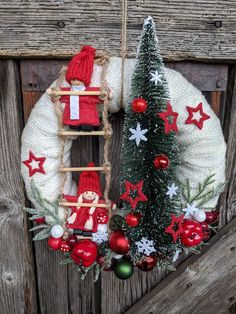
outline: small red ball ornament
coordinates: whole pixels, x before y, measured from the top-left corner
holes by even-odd
[[[54,250],[58,250],[60,247],[61,241],[62,243],[62,238],[58,238],[50,237],[48,239],[48,245]]]
[[[72,248],[67,242],[68,241],[63,240],[60,244],[60,245],[59,249],[63,252],[65,253],[66,252],[70,252]]]
[[[192,247],[197,245],[201,243],[203,239],[203,231],[202,227],[200,223],[193,220],[186,220],[188,219],[184,220],[182,225],[183,231],[181,234],[181,240],[182,244],[188,247]]]
[[[204,221],[205,222],[202,222],[200,223],[202,227],[203,233],[203,239],[204,241],[208,241],[210,237],[211,233],[211,229],[210,229],[208,224]]]
[[[38,218],[34,220],[37,224],[41,224],[45,223],[45,217],[40,217],[42,218]]]
[[[219,211],[207,211],[209,212],[205,212],[206,216],[205,222],[209,224],[213,224],[217,222],[219,218]]]
[[[114,269],[115,259],[113,259],[111,260],[111,264],[108,268],[108,266],[106,266],[105,261],[105,256],[101,255],[98,255],[96,259],[97,264],[98,264],[103,267],[101,268],[105,271],[112,271]],[[104,266],[105,264],[105,268]]]
[[[99,213],[97,216],[97,222],[100,224],[107,224],[109,219],[109,216],[105,213]]]
[[[77,235],[70,235],[68,239],[67,240],[68,245],[69,245],[73,248],[76,244],[78,241],[77,237],[75,236]]]
[[[161,155],[156,156],[153,162],[155,167],[155,168],[164,170],[168,168],[169,166],[169,162],[170,164],[168,157],[165,155],[163,154],[159,154]]]
[[[132,103],[132,108],[135,113],[142,113],[146,111],[147,107],[147,101],[146,103],[145,99],[141,98],[137,98],[133,100]]]
[[[71,254],[71,258],[75,261],[76,264],[81,265],[85,267],[89,267],[90,266],[95,262],[97,255],[98,248],[96,243],[90,240],[89,240],[85,239],[87,240],[82,240],[77,243],[73,249]]]
[[[118,254],[127,254],[129,251],[130,245],[128,240],[121,231],[117,230],[119,231],[114,231],[110,236],[109,241],[109,245],[112,251],[113,251]]]
[[[125,220],[128,226],[132,227],[136,227],[139,223],[140,217],[140,215],[132,213],[130,213],[126,215]]]
[[[146,271],[151,271],[157,264],[158,259],[157,256],[145,256],[141,258],[136,264],[136,265],[140,270],[144,271],[148,272]]]

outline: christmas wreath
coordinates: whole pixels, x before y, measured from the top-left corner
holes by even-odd
[[[75,263],[83,276],[95,266],[97,277],[102,269],[113,270],[118,278],[127,279],[133,274],[134,265],[145,272],[158,267],[173,270],[173,264],[181,252],[198,252],[208,240],[212,231],[216,230],[218,218],[216,207],[218,198],[225,185],[225,154],[226,148],[219,121],[202,94],[178,73],[164,67],[160,53],[153,19],[149,16],[144,23],[136,60],[125,60],[123,89],[121,92],[121,59],[115,57],[109,58],[105,55],[97,56],[94,48],[86,46],[71,60],[67,68],[62,70],[60,77],[40,99],[32,111],[22,136],[22,172],[28,196],[35,208],[25,208],[35,223],[31,231],[38,231],[33,240],[48,239],[48,246],[55,250],[61,250],[65,256],[62,264]],[[120,191],[120,210],[115,210],[115,204],[109,200],[110,176],[109,147],[112,131],[108,119],[108,109],[112,112],[118,111],[122,92],[126,111],[123,134]],[[87,167],[70,167],[70,152],[73,140],[80,136],[88,135],[105,136],[104,165],[96,167],[89,159]],[[102,194],[98,171],[105,172],[105,188]],[[72,179],[71,171],[81,171],[78,186]],[[102,129],[97,104],[102,104]]]

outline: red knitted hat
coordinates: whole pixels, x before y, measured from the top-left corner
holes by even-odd
[[[78,195],[80,195],[85,192],[87,191],[91,191],[97,193],[100,198],[102,195],[100,181],[98,174],[94,171],[83,171],[80,176],[79,180],[78,191]],[[88,164],[88,167],[94,167],[94,163],[92,162]]]
[[[68,65],[68,68],[66,74],[66,79],[69,84],[72,80],[78,80],[82,81],[87,87],[90,83],[93,71],[94,62],[95,54],[96,49],[90,46],[84,46],[79,53],[72,58]]]

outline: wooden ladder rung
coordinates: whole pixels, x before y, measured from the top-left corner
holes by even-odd
[[[59,133],[60,136],[98,136],[111,135],[112,133],[108,131],[109,132],[101,131],[93,131],[89,132],[81,131],[67,131],[61,130]]]
[[[67,95],[84,96],[98,96],[107,97],[108,95],[107,91],[106,90],[102,91],[73,91],[71,90],[67,91],[57,90],[53,90],[50,88],[46,90],[47,95],[52,96],[62,96]]]
[[[63,172],[73,172],[90,171],[105,171],[110,170],[110,167],[106,167],[106,168],[102,166],[98,167],[64,167],[60,168],[60,171]]]
[[[63,202],[59,202],[59,206],[66,207],[93,207],[106,208],[110,208],[110,206],[106,204],[90,203],[83,203],[71,202],[61,201]]]

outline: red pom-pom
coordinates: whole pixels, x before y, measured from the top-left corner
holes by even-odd
[[[97,255],[97,244],[90,240],[85,239],[87,240],[82,240],[77,243],[73,249],[71,254],[71,258],[79,265],[81,265],[85,267],[89,267],[90,266],[95,262]]]
[[[189,220],[185,219],[182,225],[183,231],[181,234],[181,240],[182,244],[188,247],[192,247],[197,245],[201,243],[203,239],[203,231],[202,227],[200,223],[193,220]]]
[[[60,244],[60,245],[59,249],[63,252],[70,252],[72,248],[67,242],[68,241],[63,240]]]
[[[77,235],[70,235],[68,239],[67,240],[68,245],[71,245],[69,246],[74,247],[78,241],[77,237],[75,236]]]
[[[109,218],[108,214],[104,213],[99,213],[97,216],[97,222],[100,224],[107,224],[107,223],[109,219]]]
[[[140,215],[132,213],[130,213],[126,215],[125,220],[128,226],[132,227],[136,227],[139,223],[140,217]]]
[[[61,241],[62,243],[62,238],[58,238],[50,237],[48,239],[48,245],[54,250],[58,250],[60,247]]]
[[[209,212],[205,212],[206,216],[205,222],[209,224],[213,224],[217,222],[219,218],[219,211],[207,211]]]
[[[135,113],[142,113],[146,111],[147,107],[147,101],[146,103],[145,99],[141,98],[137,98],[133,100],[132,104],[132,108]]]
[[[112,251],[113,251],[118,254],[127,254],[129,250],[130,246],[128,239],[125,236],[122,232],[118,230],[119,231],[114,231],[110,236],[109,241],[109,245]]]
[[[40,217],[42,218],[38,218],[34,220],[37,224],[41,224],[45,223],[45,217]]]
[[[136,265],[140,270],[145,271],[151,271],[157,264],[158,258],[155,256],[145,256],[141,258],[136,264]]]
[[[168,168],[169,166],[169,160],[167,156],[163,154],[159,154],[161,155],[156,156],[153,162],[155,167],[155,168],[159,169],[163,169],[164,170]]]

